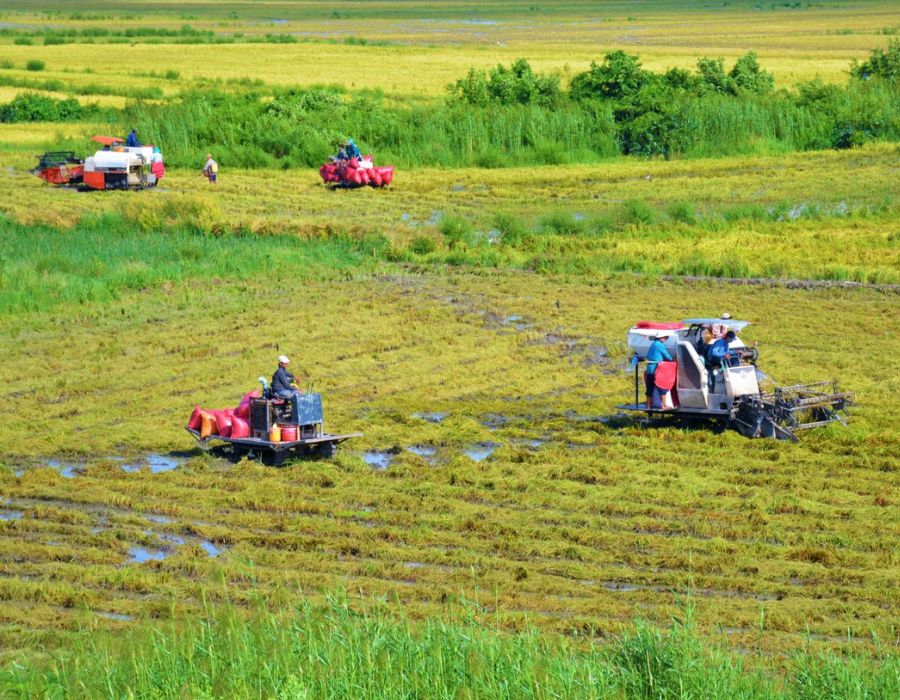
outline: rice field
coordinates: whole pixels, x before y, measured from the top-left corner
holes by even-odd
[[[413,616],[436,614],[447,597],[459,593],[495,608],[511,629],[530,623],[563,634],[593,628],[601,635],[622,631],[636,615],[665,623],[682,596],[695,596],[702,629],[759,652],[783,652],[803,646],[892,643],[896,621],[895,494],[897,439],[887,407],[896,391],[897,364],[857,342],[875,326],[883,329],[878,346],[895,344],[896,297],[875,292],[745,289],[724,285],[630,285],[506,273],[429,275],[387,269],[341,281],[308,279],[297,285],[284,272],[128,294],[121,301],[73,315],[37,314],[4,320],[3,371],[7,384],[2,551],[4,613],[3,638],[13,647],[21,637],[48,642],[101,612],[141,619],[197,612],[227,580],[230,601],[261,594],[275,602],[342,587],[364,597],[397,596]],[[765,371],[788,383],[837,376],[862,399],[851,427],[806,435],[799,445],[746,440],[735,433],[643,427],[617,417],[615,405],[631,395],[623,330],[652,306],[655,319],[722,309],[757,321]],[[304,379],[326,396],[327,425],[336,430],[365,432],[330,463],[297,463],[280,470],[201,457],[181,427],[196,401],[210,407],[228,406],[270,369],[276,352],[291,353]],[[34,371],[47,371],[45,386],[34,386]]]
[[[50,187],[27,172],[48,147],[88,151],[90,136],[114,128],[95,112],[91,122],[0,124],[0,696],[321,697],[664,697],[893,697],[898,685],[898,397],[900,393],[898,143],[882,142],[844,150],[682,160],[618,157],[593,163],[491,168],[399,168],[391,188],[329,191],[313,170],[222,167],[216,188],[189,168],[171,168],[158,188],[139,192],[84,192]],[[52,2],[3,4],[0,27],[15,32],[108,26],[177,30],[185,24],[236,43],[114,43],[109,36],[62,45],[16,44],[14,32],[0,38],[0,103],[20,93],[16,79],[58,80],[84,102],[120,110],[130,90],[157,89],[162,100],[200,83],[240,93],[264,85],[332,84],[431,101],[468,70],[526,56],[535,68],[571,75],[614,48],[639,51],[648,67],[691,66],[700,54],[733,57],[754,49],[786,88],[816,75],[840,83],[851,59],[887,43],[900,8],[893,2],[818,5],[629,3],[355,3]],[[834,378],[857,398],[850,424],[805,433],[799,443],[747,439],[714,426],[643,422],[615,408],[634,397],[625,332],[637,320],[671,321],[726,312],[753,322],[743,337],[759,344],[761,369],[781,385]],[[292,461],[280,470],[201,451],[183,428],[194,406],[228,408],[272,372],[285,352],[304,387],[323,393],[326,430],[361,433],[328,461]],[[296,36],[297,43],[260,43],[268,33]],[[25,71],[25,61],[41,56],[44,71]],[[99,61],[113,49],[128,60]]]
[[[450,3],[378,5],[376,9],[359,3],[301,3],[296,5],[244,3],[235,7],[236,18],[208,17],[209,6],[178,2],[112,4],[85,3],[78,20],[78,2],[58,7],[51,3],[7,4],[0,23],[12,31],[164,28],[176,30],[185,25],[237,43],[229,44],[186,43],[173,50],[137,37],[111,46],[101,37],[66,45],[42,46],[40,37],[30,45],[18,45],[0,36],[0,61],[12,64],[0,76],[36,77],[23,69],[28,59],[39,58],[47,64],[40,78],[58,80],[71,87],[105,83],[111,96],[125,83],[157,88],[169,96],[202,80],[260,80],[271,85],[341,84],[350,89],[374,89],[390,94],[434,99],[470,68],[489,68],[525,56],[538,71],[556,71],[566,80],[609,51],[620,49],[641,55],[646,67],[658,72],[672,67],[693,68],[699,56],[723,56],[729,63],[748,50],[755,51],[766,69],[774,72],[783,88],[819,76],[830,83],[844,80],[850,59],[861,58],[898,31],[900,7],[896,0],[790,8],[767,3],[735,2],[712,11],[701,3],[652,3],[644,7],[622,2],[549,3],[523,12],[520,3],[476,3],[465,0]],[[286,36],[299,43],[246,43],[268,34]],[[175,71],[177,78],[164,79],[165,71]],[[111,52],[120,60],[107,60]]]

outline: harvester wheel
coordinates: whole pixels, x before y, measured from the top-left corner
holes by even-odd
[[[322,442],[316,449],[316,457],[320,459],[330,459],[335,456],[337,449],[337,444],[332,442]]]

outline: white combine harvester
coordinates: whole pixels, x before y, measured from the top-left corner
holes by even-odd
[[[724,422],[747,437],[773,437],[796,440],[796,431],[839,422],[846,425],[846,408],[852,404],[852,394],[838,391],[834,381],[761,389],[760,380],[766,377],[757,369],[758,350],[754,347],[748,347],[738,336],[750,323],[726,318],[694,318],[678,323],[639,322],[628,331],[628,346],[633,352],[635,403],[619,405],[620,409],[643,412],[651,416],[713,419]],[[655,339],[667,336],[664,344],[674,362],[660,363],[657,376],[665,375],[674,380],[660,409],[640,400],[642,384],[639,380],[639,369]],[[708,361],[706,351],[716,339],[724,337],[729,330],[736,335],[728,344],[730,359],[716,366]]]
[[[161,153],[151,145],[129,147],[124,145],[124,141],[118,137],[96,136],[91,139],[105,146],[84,160],[83,173],[83,185],[88,188],[97,190],[114,189],[139,189],[156,186],[164,175],[165,171]]]

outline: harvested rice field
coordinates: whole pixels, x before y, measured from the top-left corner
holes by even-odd
[[[0,24],[0,696],[182,698],[892,698],[898,696],[900,400],[900,207],[897,84],[849,72],[897,40],[898,3],[452,2],[53,2],[5,2]],[[849,421],[802,432],[799,441],[746,438],[717,422],[651,418],[618,407],[636,400],[627,330],[639,320],[669,322],[726,314],[752,322],[740,337],[756,349],[765,386],[831,381],[854,396]],[[272,374],[284,353],[304,390],[322,394],[326,432],[357,433],[330,459],[291,459],[278,468],[199,443],[184,429],[194,408],[230,408]],[[51,186],[31,173],[42,151],[95,152],[91,136],[149,124],[167,109],[180,116],[153,136],[173,158],[158,186],[131,192]],[[677,78],[677,99],[706,105],[692,115],[743,139],[745,119],[763,127],[731,148],[709,136],[693,149],[653,150],[676,121],[665,111],[621,117],[654,94],[578,103],[576,76],[617,48],[639,56],[649,91]],[[360,105],[373,109],[367,146],[379,142],[398,172],[388,188],[326,188],[311,161],[345,133],[344,118]],[[525,56],[539,82],[551,74],[562,92],[542,105],[454,102],[448,84]],[[698,56],[723,57],[727,70],[750,50],[775,77],[752,97],[735,68],[729,95],[705,93]],[[216,186],[188,166],[210,149],[223,159]],[[646,126],[650,151],[630,148],[637,124]],[[410,113],[429,123],[413,149],[402,131],[420,128]],[[569,123],[595,141],[585,146],[565,134]],[[444,135],[470,116],[472,129]]]

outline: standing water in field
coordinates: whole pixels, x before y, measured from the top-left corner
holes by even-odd
[[[500,446],[495,443],[486,442],[484,443],[479,443],[465,450],[463,453],[475,462],[480,462],[488,458]]]
[[[387,468],[393,460],[393,456],[387,452],[373,451],[370,451],[363,453],[362,457],[365,463],[376,470],[383,470]]]

